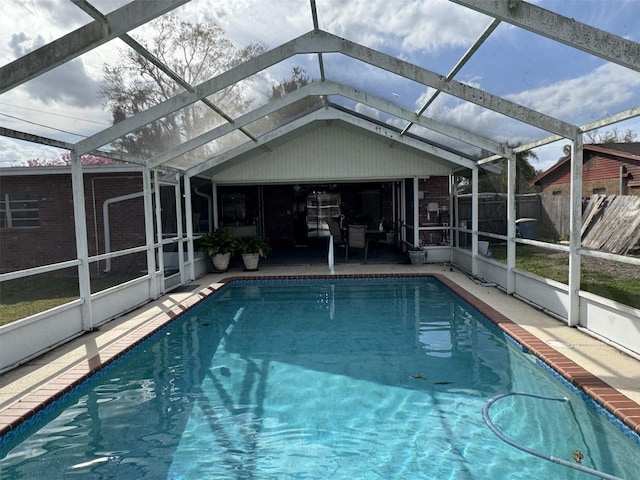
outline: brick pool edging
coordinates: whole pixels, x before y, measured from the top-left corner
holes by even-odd
[[[550,346],[442,274],[397,273],[399,274],[354,274],[243,276],[229,276],[202,289],[165,312],[158,315],[123,337],[105,347],[96,355],[72,367],[6,407],[0,413],[0,436],[5,435],[23,423],[129,351],[172,321],[227,284],[234,281],[261,280],[289,280],[322,279],[431,277],[437,279],[494,323],[504,332],[549,366],[568,382],[587,395],[636,433],[640,435],[640,405]]]

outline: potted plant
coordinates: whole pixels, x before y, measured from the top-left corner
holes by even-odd
[[[223,227],[219,227],[214,231],[203,235],[200,240],[199,246],[199,250],[204,252],[212,258],[214,269],[219,272],[223,272],[227,271],[232,253],[237,249],[237,241],[230,229]]]
[[[271,248],[266,239],[257,235],[237,237],[237,250],[242,256],[245,268],[248,271],[253,271],[258,270],[258,266],[260,257],[265,258],[270,253]]]
[[[407,251],[411,264],[416,265],[420,265],[426,263],[427,252],[419,247],[415,246],[410,246]]]

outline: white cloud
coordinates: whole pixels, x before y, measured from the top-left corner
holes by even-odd
[[[267,2],[259,0],[238,0],[231,2],[222,2],[215,4],[209,0],[194,0],[174,11],[183,19],[193,22],[212,22],[223,28],[229,38],[238,49],[250,43],[260,42],[266,43],[269,48],[275,47],[313,29],[309,3],[296,0],[280,0],[276,2]]]
[[[628,102],[633,99],[640,85],[640,77],[637,73],[615,65],[608,64],[597,68],[583,76],[557,82],[541,88],[532,89],[508,96],[510,100],[554,117],[581,124],[624,110]],[[522,144],[546,136],[545,132],[471,103],[455,99],[446,95],[441,95],[427,112],[431,116],[458,126],[497,141],[507,141],[511,144]]]
[[[9,46],[12,48],[0,50],[0,64],[4,64],[14,60],[20,56],[64,35],[89,22],[91,18],[71,2],[58,0],[31,0],[27,1],[13,0],[2,0],[2,15],[0,15],[0,44]]]
[[[388,2],[374,2],[363,0],[345,2],[341,0],[318,1],[318,12],[320,19],[320,27],[373,48],[384,49],[391,48],[395,50],[433,52],[445,46],[466,47],[488,23],[487,17],[444,0],[407,0]]]
[[[0,136],[0,168],[6,167],[25,166],[27,160],[39,158],[43,160],[48,159],[55,159],[65,151],[51,147],[47,147],[42,145],[29,143]]]
[[[75,59],[60,66],[26,83],[24,87],[32,98],[45,104],[59,103],[74,107],[82,107],[100,105],[101,101],[98,95],[101,80],[89,75],[86,70],[82,59]]]
[[[381,113],[378,109],[373,108],[367,105],[358,102],[355,106],[355,111],[358,113],[374,119],[380,119]]]
[[[585,123],[590,120],[603,117],[621,110],[621,106],[637,95],[637,90],[640,86],[640,77],[638,73],[614,64],[606,64],[595,69],[586,75],[558,82],[544,87],[526,91],[507,97],[513,101],[523,104],[552,116],[574,122]]]

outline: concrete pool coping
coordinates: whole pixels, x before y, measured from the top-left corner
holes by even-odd
[[[588,395],[631,429],[640,435],[640,361],[575,328],[570,328],[558,320],[492,286],[486,286],[454,268],[440,264],[413,265],[355,264],[337,264],[334,275],[330,275],[326,266],[309,265],[264,267],[258,272],[233,272],[207,275],[138,309],[108,323],[12,370],[0,375],[0,435],[5,434],[88,378],[94,373],[128,351],[158,329],[214,292],[230,280],[244,277],[271,278],[285,278],[359,276],[387,276],[434,275],[508,334],[549,365],[574,386]]]

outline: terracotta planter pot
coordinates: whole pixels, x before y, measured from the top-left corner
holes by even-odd
[[[231,253],[217,254],[212,258],[214,269],[219,272],[226,272],[228,268],[230,261]]]
[[[259,254],[255,253],[250,253],[248,254],[242,254],[243,262],[244,262],[245,270],[249,271],[253,271],[258,270],[259,258]]]

